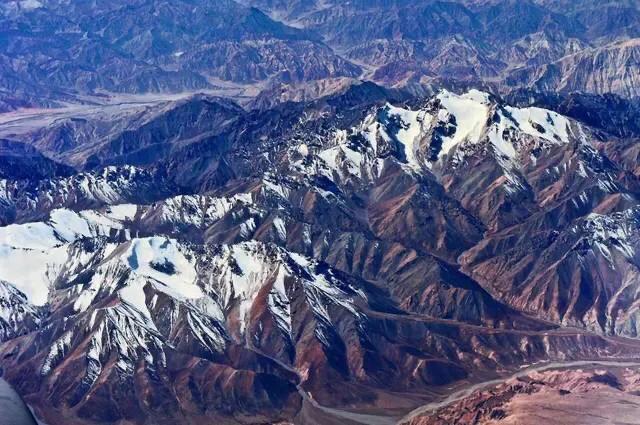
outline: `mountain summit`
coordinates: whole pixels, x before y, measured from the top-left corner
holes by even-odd
[[[637,357],[637,293],[639,222],[637,174],[625,159],[626,140],[606,133],[607,122],[596,127],[546,108],[511,105],[497,96],[474,89],[459,94],[445,89],[422,99],[400,100],[383,89],[364,85],[321,100],[280,105],[264,110],[247,111],[228,101],[201,96],[119,114],[116,119],[90,113],[22,133],[2,151],[5,158],[38,158],[40,175],[27,178],[11,160],[2,159],[0,253],[2,311],[0,356],[3,374],[46,423],[135,423],[202,422],[390,423],[450,387],[501,375],[536,362]]]

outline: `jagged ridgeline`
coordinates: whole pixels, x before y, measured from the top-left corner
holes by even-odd
[[[389,87],[403,87],[415,93],[424,93],[424,88],[437,84],[485,86],[503,94],[521,88],[544,92],[607,94],[612,93],[631,99],[639,96],[640,78],[637,61],[640,50],[640,5],[634,0],[599,2],[591,0],[467,0],[445,1],[421,0],[363,0],[346,2],[335,0],[216,0],[114,0],[107,2],[71,0],[6,0],[0,3],[0,25],[3,41],[0,45],[0,111],[12,111],[23,107],[60,106],[72,103],[102,103],[112,98],[130,100],[130,94],[164,97],[178,93],[208,91],[245,101],[264,91],[260,101],[270,103],[321,97],[361,78]]]
[[[0,146],[0,360],[3,375],[46,424],[155,423],[389,423],[462,382],[482,381],[536,362],[637,357],[640,212],[638,201],[637,147],[630,136],[607,130],[634,112],[632,103],[619,103],[605,115],[593,100],[576,103],[541,95],[532,107],[515,97],[513,105],[484,91],[441,91],[419,100],[366,82],[326,98],[248,111],[225,99],[201,96],[144,106],[86,109],[39,126],[25,126]]]

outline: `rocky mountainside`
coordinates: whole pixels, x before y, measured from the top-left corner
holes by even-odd
[[[638,58],[640,54],[640,38],[635,38],[629,40],[617,41],[597,48],[581,50],[540,67],[530,67],[515,71],[507,79],[508,84],[521,84],[525,86],[534,87],[543,91],[552,91],[556,90],[572,92],[605,93],[615,93],[632,98],[636,98],[640,96],[637,88],[640,75],[638,64]]]
[[[263,90],[272,102],[322,97],[343,88],[337,81],[368,80],[390,87],[409,88],[455,87],[461,84],[487,87],[493,92],[505,94],[524,87],[554,93],[580,91],[595,94],[613,93],[629,98],[638,98],[638,50],[640,9],[636,1],[595,2],[591,0],[564,2],[537,0],[367,1],[301,0],[223,0],[147,0],[100,2],[56,0],[11,0],[0,4],[0,111],[7,111],[27,107],[101,102],[127,94],[159,94],[207,92],[229,95],[247,102]]]
[[[588,96],[561,97],[514,94],[513,103],[479,90],[456,92],[444,90],[420,99],[366,82],[317,100],[270,105],[248,111],[225,99],[199,96],[106,114],[67,116],[13,133],[0,152],[0,365],[3,375],[47,424],[162,423],[392,423],[419,405],[437,400],[462,385],[506,375],[535,362],[638,357],[639,186],[633,125],[619,126],[636,108],[635,103],[608,96],[612,109]],[[32,164],[37,173],[26,177],[18,160]]]
[[[421,84],[468,81],[489,84],[493,91],[507,92],[514,88],[534,87],[538,90],[571,92],[614,93],[629,97],[637,97],[638,61],[637,49],[639,9],[636,1],[596,2],[588,0],[565,2],[531,0],[523,1],[484,1],[466,0],[442,2],[429,0],[409,1],[357,1],[353,2],[319,1],[270,1],[256,0],[246,2],[269,12],[274,17],[297,27],[312,30],[322,35],[328,45],[365,69],[367,77],[387,85]]]
[[[198,91],[219,88],[218,80],[234,83],[253,84],[272,80],[290,82],[359,75],[359,68],[338,56],[311,34],[273,21],[257,9],[242,6],[232,1],[165,1],[147,0],[104,2],[72,2],[57,0],[4,2],[0,7],[0,18],[3,42],[0,48],[0,85],[14,96],[13,102],[20,106],[19,99],[32,100],[35,93],[51,101],[73,99],[82,94],[99,95],[104,92],[133,93]]]

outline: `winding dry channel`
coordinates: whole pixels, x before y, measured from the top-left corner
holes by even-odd
[[[533,372],[538,372],[552,369],[569,368],[589,366],[619,367],[634,366],[640,366],[640,362],[626,361],[586,360],[588,361],[579,361],[553,362],[536,365],[522,369],[515,373],[506,377],[495,379],[474,384],[451,394],[442,400],[428,403],[415,409],[398,421],[398,425],[404,424],[421,415],[445,407],[470,395],[475,391],[498,385],[512,379],[525,376]]]

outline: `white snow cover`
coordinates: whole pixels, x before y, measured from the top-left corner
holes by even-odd
[[[182,251],[184,249],[175,240],[163,237],[149,237],[151,238],[136,239],[132,240],[129,248],[122,257],[132,269],[134,275],[141,277],[153,283],[156,288],[179,300],[201,298],[203,294],[199,287],[195,284],[197,276],[194,264],[187,259]]]
[[[591,213],[585,218],[583,222],[573,228],[574,233],[581,230],[586,234],[585,236],[594,248],[599,252],[613,265],[613,260],[611,249],[619,251],[624,257],[633,258],[636,253],[634,246],[638,241],[634,239],[640,226],[639,217],[639,212],[635,207],[622,212],[605,215]]]
[[[198,226],[209,225],[219,219],[237,205],[248,205],[252,203],[250,194],[239,194],[228,198],[218,198],[207,196],[180,196],[163,201],[155,208],[125,204],[108,206],[103,210],[89,210],[78,212],[65,209],[52,210],[48,221],[11,225],[0,228],[0,280],[5,280],[27,295],[29,302],[39,306],[47,303],[49,288],[63,267],[80,258],[80,253],[69,254],[68,249],[70,244],[79,239],[110,235],[112,231],[127,230],[126,237],[130,237],[126,226],[139,213],[148,214],[159,209],[161,219],[168,222],[190,224]],[[176,247],[176,241],[152,238],[144,241],[139,240],[133,241],[128,256],[139,261],[139,267],[134,270],[136,274],[154,280],[162,291],[176,291],[173,296],[185,298],[196,298],[201,295],[192,283],[195,278],[195,271]],[[92,280],[86,288],[82,288],[74,306],[77,311],[84,311],[90,304],[104,283]],[[175,274],[160,273],[149,264],[161,267],[166,263],[175,268]],[[255,228],[255,221],[251,217],[242,227],[243,234],[250,234]],[[176,281],[188,282],[176,290]]]
[[[237,194],[231,197],[215,197],[200,195],[186,195],[173,197],[161,202],[158,207],[161,218],[164,222],[190,224],[199,227],[209,225],[223,217],[227,213],[238,205],[252,205],[251,194]]]
[[[360,314],[354,303],[353,294],[348,294],[337,285],[332,274],[326,275],[317,271],[315,262],[307,258],[278,247],[254,241],[250,241],[224,247],[222,252],[211,260],[219,286],[208,289],[222,296],[224,309],[233,304],[237,304],[241,331],[245,330],[250,318],[251,309],[258,294],[269,284],[268,307],[278,326],[287,336],[291,330],[291,320],[290,303],[285,285],[285,279],[290,278],[300,282],[316,316],[326,323],[331,323],[329,305],[338,305],[348,310],[356,316]],[[363,294],[354,290],[354,294],[364,298]],[[293,266],[302,268],[304,272],[296,271]]]
[[[316,153],[315,160],[296,161],[293,166],[306,173],[323,175],[340,184],[351,179],[369,180],[380,175],[385,161],[377,157],[380,142],[397,142],[403,146],[406,163],[400,164],[411,172],[421,172],[433,166],[431,158],[432,152],[427,152],[427,148],[433,139],[436,127],[448,129],[438,133],[441,143],[435,162],[440,161],[446,156],[452,157],[454,167],[461,163],[468,150],[459,148],[476,145],[489,148],[489,152],[493,151],[504,171],[506,192],[519,191],[524,187],[516,172],[525,158],[524,149],[532,140],[545,146],[569,143],[572,139],[588,145],[584,129],[578,124],[555,112],[535,107],[521,108],[502,105],[488,94],[475,89],[460,95],[443,90],[422,109],[412,109],[387,104],[379,111],[375,111],[368,115],[360,125],[347,130],[336,130],[330,146]],[[350,143],[354,135],[365,141],[365,145],[355,149]],[[536,162],[535,156],[527,154],[527,158]]]
[[[378,175],[382,167],[382,160],[377,158],[377,137],[382,137],[389,141],[389,137],[382,126],[375,121],[375,113],[367,117],[362,125],[356,129],[336,131],[332,141],[335,145],[317,153],[314,160],[306,162],[298,161],[294,163],[293,167],[307,174],[322,175],[333,181],[341,181],[345,182],[354,179],[370,179]],[[348,135],[354,132],[359,132],[369,144],[362,147],[363,151],[358,150],[348,144]]]
[[[171,238],[159,237],[137,238],[127,242],[127,248],[120,256],[116,257],[105,255],[109,259],[94,268],[95,272],[88,284],[81,284],[77,289],[78,293],[74,303],[74,310],[79,312],[86,311],[100,292],[109,294],[117,289],[115,285],[120,281],[122,276],[128,276],[127,280],[123,282],[125,286],[117,292],[121,300],[145,316],[149,316],[143,291],[147,284],[179,301],[195,300],[203,297],[203,293],[196,284],[197,278],[193,256],[188,260],[185,254],[189,249]],[[107,247],[107,251],[114,251],[115,247],[111,248]]]
[[[25,295],[10,284],[0,280],[0,338],[4,338],[13,334],[18,334],[25,331],[21,327],[21,322],[27,318],[31,318],[35,323],[39,323],[39,316],[38,309],[29,303]]]
[[[274,181],[274,177],[270,173],[266,173],[262,181],[262,190],[268,193],[274,194],[282,199],[286,201],[288,198],[290,193],[290,189],[283,183]]]
[[[39,306],[43,305],[47,302],[50,285],[57,276],[63,265],[69,261],[68,244],[81,238],[108,235],[111,229],[122,229],[122,223],[105,214],[94,211],[75,212],[64,209],[59,209],[51,212],[49,221],[43,222],[11,225],[0,228],[0,279],[9,282],[26,295],[30,303]]]
[[[111,206],[106,208],[107,215],[111,218],[115,220],[122,221],[128,221],[133,220],[138,210],[138,206],[133,204],[120,204]]]
[[[444,90],[436,96],[440,101],[444,109],[439,112],[438,119],[447,118],[449,114],[455,117],[457,128],[453,136],[444,139],[439,156],[445,155],[454,147],[465,141],[475,143],[481,140],[490,112],[488,94],[476,90],[472,90],[465,94],[461,95],[457,95]]]
[[[421,170],[421,165],[417,158],[417,148],[416,141],[421,134],[429,128],[430,124],[430,119],[425,119],[427,115],[426,111],[420,110],[416,111],[395,107],[388,103],[385,108],[389,115],[398,117],[404,125],[397,132],[395,136],[398,141],[404,145],[405,154],[408,164],[417,170]],[[381,136],[388,140],[389,136],[383,128],[379,128]]]
[[[584,139],[584,134],[579,126],[579,134],[572,134],[571,129],[571,124],[567,118],[555,112],[535,107],[521,108],[506,106],[502,109],[490,99],[489,94],[476,90],[472,90],[464,94],[458,95],[443,90],[437,97],[445,109],[439,111],[439,118],[450,115],[455,116],[456,130],[453,136],[444,138],[439,157],[449,153],[454,147],[464,143],[480,143],[488,137],[490,143],[499,154],[511,161],[516,161],[518,154],[518,146],[514,146],[511,141],[505,139],[505,130],[512,130],[520,137],[524,135],[544,140],[553,144],[568,143],[571,136]],[[492,113],[497,113],[497,119],[493,119],[491,124],[489,124]]]
[[[37,0],[21,0],[20,3],[21,8],[25,10],[32,10],[37,9],[43,7],[42,3]]]

